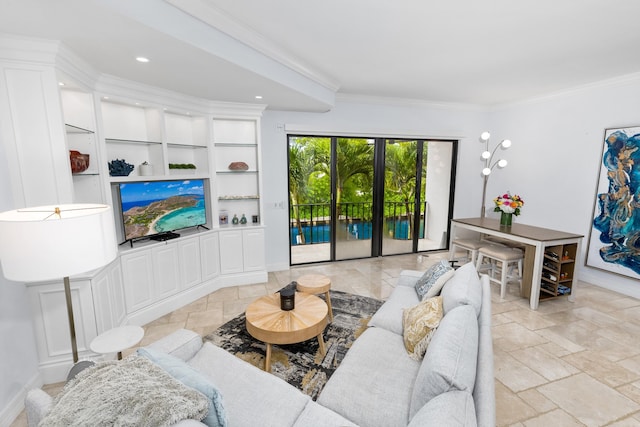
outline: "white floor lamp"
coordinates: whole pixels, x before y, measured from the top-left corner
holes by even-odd
[[[78,355],[70,287],[69,276],[89,271],[104,266],[116,258],[117,246],[112,210],[108,205],[90,204],[71,204],[66,205],[26,208],[0,213],[0,261],[4,275],[9,281],[32,282],[63,278],[74,363],[78,361]]]

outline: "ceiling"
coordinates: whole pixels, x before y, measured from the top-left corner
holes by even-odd
[[[57,40],[91,65],[97,75],[115,76],[203,98],[222,101],[267,104],[270,109],[324,111],[334,106],[336,96],[388,97],[442,103],[470,104],[488,107],[536,97],[608,79],[640,72],[640,32],[637,28],[640,4],[637,0],[519,0],[394,0],[327,0],[320,2],[291,0],[0,0],[0,33]],[[150,58],[146,65],[135,61],[136,55]]]

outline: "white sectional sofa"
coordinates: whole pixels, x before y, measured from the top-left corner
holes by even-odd
[[[441,292],[444,314],[422,361],[412,360],[405,350],[402,333],[402,311],[419,303],[414,285],[423,272],[403,271],[396,289],[372,319],[367,330],[356,340],[339,367],[327,383],[316,402],[292,386],[221,349],[210,343],[203,343],[199,335],[191,331],[180,330],[152,344],[149,348],[176,356],[213,384],[220,391],[229,426],[375,426],[495,426],[495,403],[491,325],[491,306],[489,284],[486,276],[479,277],[472,263],[460,267],[447,282]],[[40,390],[32,390],[26,400],[29,425],[34,427],[46,413],[52,399]],[[190,420],[177,423],[181,425],[200,424]]]

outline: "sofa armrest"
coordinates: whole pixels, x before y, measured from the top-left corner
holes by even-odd
[[[424,271],[408,270],[402,270],[399,277],[398,281],[397,286],[402,286],[415,287],[415,283],[416,283],[418,279],[424,275]]]
[[[203,344],[202,339],[199,334],[190,330],[180,329],[152,343],[147,347],[155,349],[179,358],[185,361],[189,360],[199,351]]]
[[[32,389],[27,394],[25,398],[25,408],[27,419],[27,423],[29,427],[36,427],[50,410],[53,402],[53,398],[43,390],[39,389]]]

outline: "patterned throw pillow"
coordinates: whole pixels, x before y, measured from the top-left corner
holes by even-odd
[[[448,279],[452,277],[455,271],[446,260],[441,260],[440,262],[428,268],[423,275],[423,276],[418,279],[415,285],[415,288],[419,298],[422,302],[425,298],[429,298],[438,295],[440,291]]]
[[[429,343],[433,335],[443,316],[442,297],[438,296],[428,299],[409,309],[405,309],[403,313],[403,336],[405,347],[410,357],[415,360],[420,360],[424,357]]]

